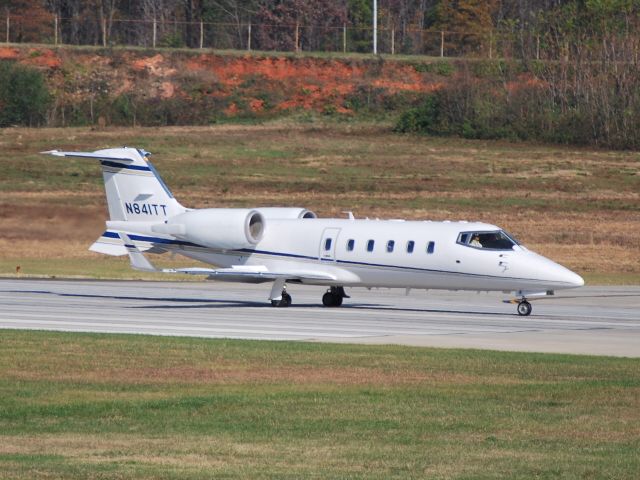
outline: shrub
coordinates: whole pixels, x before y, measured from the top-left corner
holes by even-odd
[[[47,110],[51,102],[51,97],[45,84],[42,74],[37,70],[11,62],[0,62],[0,127],[5,127],[13,125],[30,126],[38,126],[45,123]]]

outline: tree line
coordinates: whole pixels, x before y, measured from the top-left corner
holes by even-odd
[[[396,30],[399,44],[416,40],[409,35],[411,26],[468,33],[447,39],[447,47],[487,59],[493,53],[493,60],[458,61],[451,73],[456,81],[443,81],[440,89],[407,106],[397,126],[399,131],[414,131],[440,135],[459,135],[471,138],[502,138],[529,139],[620,148],[640,148],[640,45],[640,0],[379,0],[379,25]],[[64,43],[100,44],[100,39],[126,35],[131,44],[147,45],[149,32],[137,21],[151,18],[166,21],[163,25],[175,46],[196,46],[198,33],[193,20],[225,23],[230,26],[226,34],[245,38],[247,24],[251,22],[274,27],[255,32],[254,49],[286,50],[297,40],[305,49],[321,50],[326,40],[321,31],[337,24],[361,26],[363,30],[351,28],[349,41],[358,49],[369,51],[371,11],[372,0],[20,0],[12,1],[0,0],[0,11],[26,20],[20,33],[26,42],[42,28],[42,18],[58,17]],[[17,95],[8,86],[38,82],[23,71],[12,72],[5,68],[1,71],[0,108],[3,124],[40,124],[46,115],[31,108],[8,102]],[[296,32],[279,26],[304,25],[313,27]],[[45,105],[47,95],[25,94]],[[25,82],[13,82],[11,75],[27,75]],[[501,34],[510,40],[500,43]],[[17,117],[26,111],[23,121]]]
[[[255,50],[336,50],[342,27],[347,28],[349,51],[371,52],[372,0],[0,0],[0,14],[13,18],[8,36],[15,42],[38,42],[58,36],[61,44],[114,44],[150,46],[154,34],[163,46],[199,47],[201,42],[200,22],[217,25],[205,31],[205,44],[219,48],[245,48],[249,40]],[[389,52],[389,32],[393,32],[395,52],[434,54],[440,47],[439,42],[425,32],[443,33],[445,50],[449,53],[526,59],[535,58],[558,59],[589,43],[607,41],[611,37],[637,37],[640,0],[378,0],[378,24],[381,31],[381,41]],[[247,32],[248,25],[254,25],[254,32]]]

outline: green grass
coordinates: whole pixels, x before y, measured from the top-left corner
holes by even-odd
[[[640,274],[632,273],[617,273],[613,274],[597,273],[585,273],[583,276],[587,285],[640,285]]]
[[[632,359],[374,346],[338,345],[3,331],[0,340],[0,478],[441,478],[636,478],[640,467],[638,425],[640,421],[640,361]]]
[[[11,278],[75,278],[133,280],[191,281],[201,281],[205,277],[180,274],[150,273],[132,270],[128,257],[120,257],[100,256],[96,255],[95,258],[58,258],[50,259],[34,258],[0,259],[0,277]],[[150,259],[157,268],[172,268],[188,266],[205,266],[196,261],[190,259],[170,260],[167,255],[161,257],[155,256]]]

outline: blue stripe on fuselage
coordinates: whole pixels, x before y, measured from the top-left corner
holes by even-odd
[[[516,280],[549,282],[545,280],[522,278],[470,273],[405,266],[380,264],[345,260],[336,260],[336,264],[381,268],[390,268],[408,271],[420,272],[454,274],[464,276],[491,278],[506,280]],[[188,246],[200,248],[210,248],[204,246],[184,241],[139,235],[129,234],[129,239],[134,240],[167,245],[173,245]],[[250,249],[244,249],[230,250],[229,252],[245,253],[250,254],[259,254],[291,258],[305,259],[318,261],[318,257],[307,256],[296,254]],[[105,231],[102,236],[109,238],[120,238],[116,232]]]

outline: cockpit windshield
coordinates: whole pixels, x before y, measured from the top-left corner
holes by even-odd
[[[515,245],[519,245],[518,242],[505,232],[503,231],[495,231],[485,232],[461,232],[458,237],[457,242],[459,244],[471,247],[492,250],[512,250]]]

